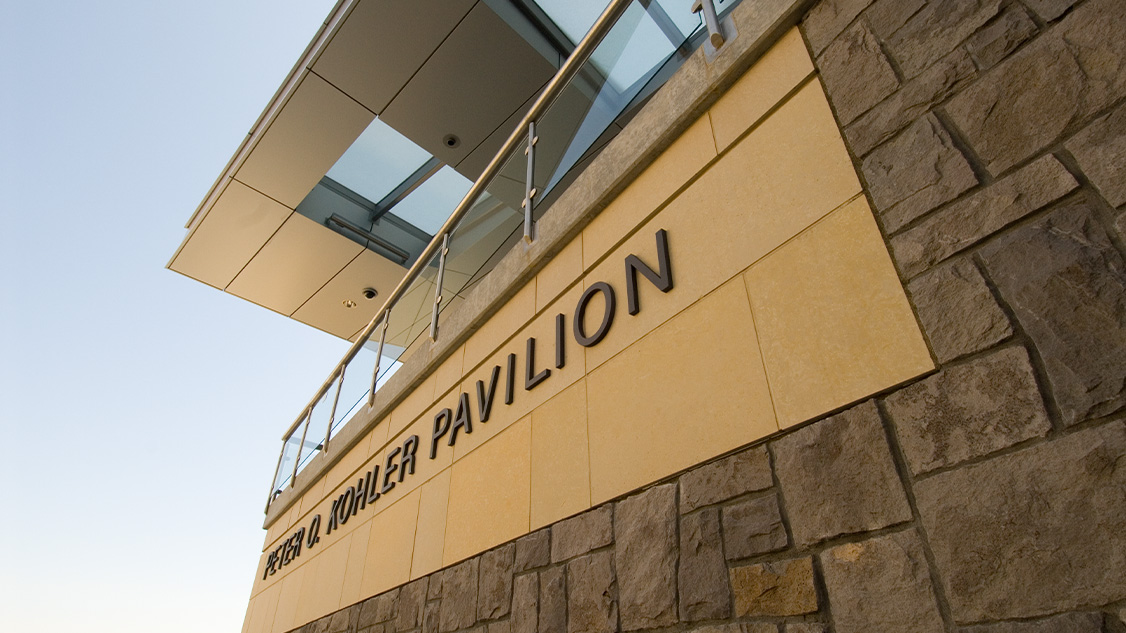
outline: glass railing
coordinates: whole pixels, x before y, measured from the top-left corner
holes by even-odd
[[[519,240],[534,238],[533,223],[645,102],[708,35],[698,14],[689,13],[687,2],[668,0],[613,0],[556,75],[497,154],[379,310],[305,410],[283,437],[283,445],[270,494],[271,502],[318,453],[330,450],[332,436],[374,401],[375,393],[428,337],[438,339],[442,314],[457,307],[469,292]],[[719,8],[727,11],[739,0],[726,0]],[[528,143],[529,130],[534,130],[534,143]]]

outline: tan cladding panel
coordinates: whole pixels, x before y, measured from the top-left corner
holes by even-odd
[[[738,82],[390,414],[331,474],[322,490],[313,487],[282,529],[271,529],[269,548],[332,509],[333,500],[412,436],[419,437],[414,473],[289,565],[256,584],[247,617],[248,631],[279,632],[416,578],[795,424],[845,405],[933,368],[931,358],[885,247],[799,34],[791,31]],[[638,313],[629,315],[626,258],[632,254],[659,273],[658,232],[665,231],[674,287],[664,291],[639,273],[637,280]],[[617,308],[603,339],[584,348],[573,333],[575,313],[585,291],[593,288],[582,325],[587,335],[597,329],[612,292]],[[563,363],[557,361],[557,316],[563,314]],[[534,339],[535,359],[529,364],[529,339]]]

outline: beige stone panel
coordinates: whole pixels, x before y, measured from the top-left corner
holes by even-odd
[[[294,570],[281,580],[278,602],[270,630],[274,633],[285,633],[299,624],[296,620],[297,609],[303,586],[305,575],[310,566],[308,562]]]
[[[717,147],[721,152],[725,149],[800,83],[814,72],[814,66],[799,32],[796,26],[785,35],[731,87],[709,111]]]
[[[587,410],[586,382],[581,380],[534,410],[531,415],[531,487],[530,528],[534,530],[590,508],[590,476],[586,414]]]
[[[343,608],[355,603],[360,600],[360,589],[367,556],[367,549],[370,538],[371,520],[367,520],[351,533],[346,565],[343,576],[342,586],[338,608]]]
[[[447,565],[529,532],[530,483],[530,419],[526,417],[453,465],[443,561]]]
[[[744,284],[739,277],[729,282],[589,374],[587,384],[592,504],[596,504],[767,435],[777,429]]]
[[[299,513],[302,518],[308,515],[324,497],[325,477],[321,477],[309,487],[302,497],[299,506]]]
[[[415,491],[377,514],[372,518],[365,567],[361,583],[360,594],[363,599],[409,581],[419,503],[419,493]]]
[[[295,506],[290,508],[269,527],[266,532],[266,537],[263,546],[263,551],[267,551],[273,547],[276,547],[276,541],[285,535],[291,523],[290,520],[292,514],[296,509],[296,503]]]
[[[356,471],[361,469],[370,457],[371,434],[369,433],[347,452],[329,471],[325,477],[325,487],[334,488],[346,482],[354,482]],[[332,450],[330,438],[330,451]]]
[[[651,164],[616,198],[596,217],[582,233],[584,269],[590,267],[645,218],[667,200],[717,155],[708,114],[706,113],[693,124]]]
[[[280,586],[276,584],[252,599],[253,608],[246,628],[249,633],[270,633],[277,607],[280,594]]]
[[[350,546],[354,535],[348,534],[336,543],[322,550],[318,547],[310,552],[303,552],[303,556],[315,552],[316,556],[307,564],[306,577],[298,603],[295,625],[300,625],[335,611],[339,608],[344,577],[347,565]]]
[[[406,439],[412,435],[418,435],[419,441],[415,463],[415,470],[413,474],[407,471],[402,482],[397,481],[400,471],[395,471],[392,477],[395,485],[387,494],[382,494],[376,503],[376,511],[380,512],[401,499],[450,466],[452,462],[452,453],[447,450],[439,450],[434,460],[429,459],[429,450],[433,427],[433,416],[445,405],[442,401],[433,406],[407,429],[389,443],[385,451],[390,452],[397,448],[401,448]],[[381,457],[380,465],[381,469],[380,480],[381,485],[385,474],[386,461]]]
[[[294,612],[291,626],[283,630],[299,626],[315,618],[314,613],[312,596],[317,591],[318,575],[321,564],[321,557],[318,555],[305,562],[302,566],[301,574],[305,578],[302,583],[301,591],[295,598]]]
[[[389,436],[390,430],[390,416],[387,415],[377,423],[371,432],[371,437],[368,449],[369,453],[381,450],[385,445]]]
[[[463,363],[465,346],[461,345],[448,358],[441,363],[435,371],[435,396],[440,397],[459,385],[464,373]]]
[[[534,278],[524,286],[489,318],[465,343],[464,369],[470,370],[496,350],[511,334],[525,325],[535,315],[536,282]]]
[[[454,447],[454,461],[460,459],[583,377],[586,365],[584,351],[575,341],[570,329],[573,309],[582,291],[581,286],[574,286],[562,295],[522,330],[498,352],[466,378],[459,393],[453,394],[440,404],[449,407],[456,413],[460,392],[469,393],[474,433],[464,435],[460,433]],[[502,368],[490,419],[487,423],[480,424],[477,407],[476,380],[483,380],[488,385],[493,367],[498,365]],[[530,336],[536,339],[535,371],[550,370],[550,375],[530,391],[525,389],[527,341]],[[556,316],[563,312],[565,319],[565,366],[561,369],[555,368]],[[517,359],[513,401],[511,405],[504,404],[504,385],[507,374],[507,355],[515,352]],[[440,449],[449,448],[444,442]]]
[[[931,358],[865,198],[859,197],[751,268],[745,276],[762,344],[764,360],[779,420],[783,427],[796,424],[933,369]]]
[[[392,411],[389,418],[388,438],[393,438],[414,421],[434,402],[436,381],[436,375],[431,373],[419,386],[409,392],[406,396]]]
[[[442,567],[442,558],[444,547],[446,520],[450,491],[451,469],[446,469],[423,485],[421,491],[418,524],[416,531],[415,542],[411,570],[411,579],[420,578]]]
[[[576,237],[558,253],[554,255],[548,264],[536,276],[536,311],[542,310],[553,301],[569,286],[580,279],[583,273],[582,242],[581,237]]]
[[[362,475],[375,464],[380,464],[382,477],[382,461],[384,453],[382,451],[363,464],[359,472],[341,483],[327,494],[314,512],[322,515],[321,536],[321,542],[318,547],[330,547],[363,525],[364,521],[379,509],[368,503],[345,523],[341,524],[329,534],[325,532],[332,512],[333,501],[343,494],[348,487],[355,485]]]
[[[860,186],[821,88],[814,82],[807,85],[722,158],[687,189],[587,275],[585,284],[605,280],[616,290],[618,312],[607,338],[587,351],[587,367],[593,369],[701,297],[727,281],[861,191]],[[664,295],[639,274],[640,313],[632,316],[627,313],[624,259],[634,253],[650,266],[657,267],[655,233],[662,228],[667,231],[674,288]]]

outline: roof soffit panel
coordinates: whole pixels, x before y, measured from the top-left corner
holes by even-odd
[[[315,74],[308,73],[236,173],[236,179],[292,208],[296,207],[374,118],[371,112]]]
[[[478,3],[381,114],[381,119],[447,164],[456,165],[515,112],[555,74],[555,67],[483,3]],[[442,139],[448,134],[459,136],[461,143],[455,150],[446,146]]]
[[[286,315],[291,315],[326,283],[358,255],[363,247],[301,215],[294,212],[229,285],[226,291]]]
[[[315,72],[374,112],[380,113],[471,9],[476,0],[362,0],[353,10],[313,66]]]
[[[364,250],[330,281],[294,313],[293,317],[307,324],[342,338],[348,338],[368,323],[382,305],[384,299],[405,276],[407,269],[369,250]],[[379,294],[370,300],[363,297],[362,290],[369,287],[376,289]],[[343,304],[347,300],[354,302],[356,306],[349,308]]]
[[[220,289],[226,287],[294,211],[236,181],[231,180],[210,211],[186,239],[183,246],[169,266],[173,270]]]

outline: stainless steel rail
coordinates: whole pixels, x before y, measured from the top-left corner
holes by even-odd
[[[342,374],[345,368],[356,356],[365,344],[385,314],[389,312],[428,265],[430,260],[439,250],[485,188],[500,171],[504,163],[539,118],[574,77],[621,15],[634,0],[612,0],[545,88],[446,221],[385,301],[303,410],[301,414],[282,436],[283,445],[298,428],[315,405]],[[270,500],[274,499],[277,470],[271,483]],[[525,226],[526,235],[530,235],[530,227]],[[283,457],[279,456],[279,469]],[[328,437],[323,448],[327,449]],[[290,480],[291,485],[296,478]]]
[[[381,355],[387,322],[394,306],[442,247],[447,247],[454,230],[508,159],[517,149],[519,143],[527,143],[529,177],[524,204],[525,221],[524,238],[529,243],[534,240],[531,211],[532,199],[536,193],[531,183],[536,121],[561,93],[578,72],[633,0],[612,0],[544,89],[443,225],[437,232],[396,287],[388,295],[382,305],[294,422],[282,436],[283,446],[272,481],[267,511],[276,493],[277,478],[284,458],[285,444],[307,417],[311,419],[313,408],[337,380],[342,380],[345,369],[363,347],[381,322],[385,325],[377,354]],[[438,303],[441,299],[441,269],[431,326],[431,337],[436,340],[437,334]],[[381,359],[377,357],[368,406],[373,406]],[[327,452],[336,405],[335,401],[322,449]],[[702,0],[705,18],[709,8],[713,16],[712,0]],[[708,25],[713,37],[722,44],[722,35],[716,38],[718,28],[711,28],[714,16]],[[290,485],[296,480],[298,457]],[[347,6],[346,0],[339,6]]]

